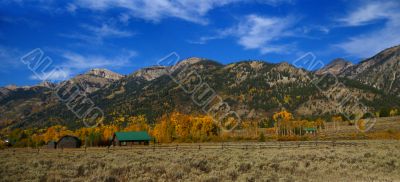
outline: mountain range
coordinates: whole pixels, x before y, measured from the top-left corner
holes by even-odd
[[[191,95],[172,79],[170,75],[182,79],[181,85],[194,85],[196,80],[190,79],[194,72],[219,96],[229,105],[231,110],[236,111],[243,120],[268,118],[275,112],[284,108],[292,112],[298,117],[328,117],[339,114],[346,115],[353,117],[367,111],[376,114],[383,115],[388,109],[400,107],[400,45],[382,51],[376,55],[357,64],[353,64],[343,59],[336,59],[319,70],[311,71],[296,67],[286,62],[274,64],[262,61],[243,61],[225,65],[212,60],[201,58],[191,58],[183,60],[173,66],[155,66],[141,69],[129,75],[121,75],[105,69],[93,69],[86,73],[78,75],[60,83],[43,82],[37,85],[24,87],[8,86],[0,88],[0,127],[17,127],[21,128],[32,127],[44,127],[57,124],[65,125],[71,128],[81,127],[82,123],[54,93],[54,88],[70,88],[77,84],[91,101],[104,112],[105,122],[109,122],[117,116],[126,116],[144,114],[149,122],[153,122],[162,115],[175,111],[192,114],[204,114],[201,108],[194,103]]]

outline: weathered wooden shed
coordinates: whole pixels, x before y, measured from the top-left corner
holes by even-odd
[[[57,148],[80,148],[82,142],[81,141],[78,137],[73,136],[69,135],[65,135],[67,136],[64,136],[58,140],[57,144]]]
[[[146,131],[138,131],[134,132],[115,132],[113,137],[112,142],[113,146],[131,146],[135,144],[141,144],[148,145],[151,139],[151,138]]]
[[[47,148],[50,149],[56,149],[57,143],[56,141],[49,141],[47,144]]]

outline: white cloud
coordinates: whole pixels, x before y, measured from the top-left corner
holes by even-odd
[[[21,53],[18,49],[4,46],[0,45],[0,72],[8,72],[11,67],[14,68],[15,68],[22,65],[22,63],[19,58],[21,57]]]
[[[77,11],[77,6],[71,3],[69,3],[69,5],[68,3],[66,8],[68,12],[75,13],[76,9]]]
[[[352,11],[346,16],[338,20],[345,26],[353,27],[356,26],[361,26],[373,23],[380,20],[385,24],[378,29],[379,30],[374,30],[358,36],[352,37],[345,41],[335,45],[343,50],[347,53],[353,56],[363,57],[361,58],[369,57],[373,55],[386,48],[391,47],[400,43],[400,5],[399,1],[393,1],[377,2],[371,1],[363,5]]]
[[[129,31],[120,30],[114,27],[110,26],[106,24],[103,24],[99,27],[98,27],[90,25],[82,25],[84,28],[92,32],[99,37],[128,37],[133,35],[135,33],[133,33]]]
[[[264,52],[268,52],[268,49],[272,51],[276,48],[272,48],[271,42],[279,39],[289,34],[289,29],[292,23],[290,19],[284,18],[275,18],[263,17],[255,15],[249,15],[234,28],[229,30],[235,35],[239,37],[238,43],[243,46],[247,49],[260,49]]]
[[[82,40],[88,43],[91,43],[102,44],[105,38],[120,38],[133,36],[135,33],[130,31],[118,29],[118,28],[107,24],[103,24],[99,26],[95,26],[86,24],[84,24],[80,26],[88,32],[86,33],[77,33],[61,34],[61,36],[74,39]]]
[[[154,0],[150,1],[144,0],[138,0],[134,1],[128,0],[98,0],[94,1],[90,0],[76,0],[75,3],[78,7],[83,8],[91,9],[92,10],[103,11],[114,8],[120,8],[124,9],[128,11],[130,16],[147,20],[157,22],[161,20],[166,17],[172,17],[182,19],[188,21],[204,24],[208,22],[203,17],[207,12],[216,7],[218,7],[235,2],[237,2],[240,0],[205,0],[201,1],[197,0]]]
[[[375,20],[393,18],[393,13],[397,14],[398,8],[396,11],[396,3],[388,1],[386,2],[370,2],[360,6],[355,10],[350,12],[347,16],[338,19],[338,21],[344,23],[345,26],[356,26],[365,25],[374,22]]]
[[[232,36],[237,38],[237,43],[242,46],[246,49],[257,49],[263,54],[274,52],[278,52],[283,53],[285,48],[288,46],[286,45],[275,43],[285,37],[292,36],[294,35],[292,29],[295,22],[293,18],[287,17],[283,18],[273,17],[266,17],[253,14],[246,16],[235,25],[231,27],[224,30],[218,32],[217,36],[202,37],[197,41],[190,41],[190,43],[203,44],[210,40],[224,38],[228,36]]]
[[[71,74],[70,70],[66,68],[62,69],[60,69],[56,68],[48,72],[39,73],[31,75],[29,78],[33,80],[48,81],[62,81],[71,78]]]
[[[159,22],[164,19],[169,18],[176,18],[191,22],[202,24],[207,24],[208,20],[206,16],[211,10],[232,4],[243,3],[251,3],[264,4],[272,6],[277,6],[281,4],[294,4],[295,0],[73,0],[69,2],[61,3],[65,6],[62,9],[56,6],[60,4],[58,1],[48,0],[33,0],[30,1],[14,0],[4,2],[12,2],[22,6],[27,4],[37,8],[39,8],[52,13],[62,13],[67,12],[75,14],[77,12],[81,9],[89,9],[100,14],[109,10],[117,9],[122,12],[119,18],[121,22],[125,23],[133,17],[153,22]]]
[[[77,71],[93,68],[116,67],[120,67],[128,65],[131,59],[136,56],[137,53],[133,51],[124,51],[121,56],[111,57],[106,57],[98,55],[85,55],[85,56],[80,54],[69,52],[64,52],[61,56],[65,59],[65,63],[61,65],[61,67],[68,68],[72,70],[79,70]]]
[[[216,8],[239,2],[254,2],[267,4],[272,5],[276,5],[282,3],[292,3],[292,0],[254,0],[250,1],[240,0],[150,0],[133,0],[135,1],[127,0],[76,0],[75,3],[77,7],[99,11],[103,11],[114,8],[121,8],[127,10],[127,14],[125,14],[122,20],[127,20],[127,15],[138,18],[154,22],[158,22],[165,18],[171,17],[180,19],[201,24],[207,24],[208,20],[204,17],[208,12]]]
[[[224,38],[226,35],[223,34],[225,33],[221,32],[217,35],[213,36],[205,36],[201,37],[197,40],[189,40],[186,42],[193,44],[206,44],[207,42],[212,40]]]
[[[359,36],[354,37],[344,42],[337,44],[336,46],[342,49],[347,53],[353,56],[357,56],[363,58],[370,57],[387,48],[400,44],[400,25],[386,25],[386,27],[378,31],[376,31]]]

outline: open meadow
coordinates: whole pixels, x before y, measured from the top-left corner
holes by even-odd
[[[312,144],[298,147],[298,142],[283,142],[249,143],[234,144],[230,147],[223,147],[220,143],[208,144],[212,147],[207,149],[206,144],[201,144],[200,149],[194,144],[186,144],[187,148],[181,147],[176,150],[176,145],[166,145],[163,150],[161,146],[155,149],[151,146],[137,148],[133,147],[99,148],[76,149],[53,150],[45,149],[40,150],[23,148],[0,150],[0,169],[1,181],[400,181],[400,142],[395,140],[370,140],[368,141],[355,141],[356,145],[331,145],[331,143],[320,143],[316,146]]]

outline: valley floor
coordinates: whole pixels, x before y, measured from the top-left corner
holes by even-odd
[[[315,147],[285,148],[267,148],[261,149],[256,147],[247,149],[236,148],[192,150],[158,150],[132,149],[128,147],[118,150],[112,148],[109,152],[104,148],[88,148],[86,152],[82,149],[78,150],[41,150],[38,154],[36,149],[8,149],[0,151],[0,181],[143,181],[400,181],[400,140],[370,140],[364,142],[368,145],[348,146],[341,146],[319,145]],[[252,147],[262,143],[245,143]]]

